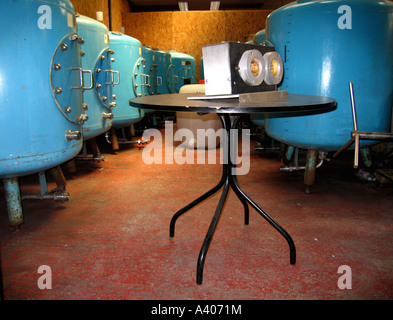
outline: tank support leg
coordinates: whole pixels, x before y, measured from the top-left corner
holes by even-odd
[[[318,151],[314,149],[310,149],[309,151],[308,149],[307,156],[306,165],[304,177],[304,183],[306,186],[306,193],[310,193],[310,187],[314,184],[316,168],[317,161]]]
[[[131,124],[130,127],[130,134],[133,138],[135,135],[135,129],[134,124]]]
[[[370,149],[367,147],[363,148],[361,148],[360,151],[363,163],[367,168],[371,168],[372,164],[371,154],[370,153]]]
[[[94,137],[93,139],[90,139],[90,143],[92,150],[93,155],[99,155],[100,153],[100,151],[96,141]]]
[[[77,155],[79,156],[75,157],[75,160],[82,161],[95,161],[100,162],[105,160],[105,159],[101,154],[98,146],[96,142],[95,138],[93,138],[88,140],[90,143],[92,151],[92,156],[88,156],[87,152],[87,148],[86,141],[84,141],[83,146],[83,150],[82,155]]]
[[[50,169],[50,172],[55,181],[57,186],[59,187],[66,186],[66,180],[62,171],[60,167],[61,166],[57,166],[57,167]]]
[[[40,172],[38,173],[40,186],[40,194],[21,194],[21,199],[23,200],[27,199],[32,200],[52,200],[60,202],[68,201],[70,197],[69,193],[65,191],[66,181],[60,168],[61,167],[57,167],[50,170],[51,173],[55,180],[57,187],[50,191],[48,191],[48,186],[46,178],[45,171]]]
[[[76,173],[76,166],[75,159],[71,159],[73,160],[68,161],[66,165],[67,167],[67,171],[70,173]]]
[[[117,137],[116,130],[113,126],[112,128],[112,150],[115,151],[119,150],[118,138]]]
[[[9,178],[3,179],[3,183],[5,188],[5,193],[9,220],[9,224],[17,229],[23,222],[23,213],[20,192],[18,178],[14,177],[15,178]]]
[[[287,146],[284,157],[284,163],[290,163],[291,160],[293,156],[295,148],[292,146]]]
[[[157,120],[155,112],[151,114],[152,119],[152,123],[154,127],[157,127]]]

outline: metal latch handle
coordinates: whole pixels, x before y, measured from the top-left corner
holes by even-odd
[[[79,76],[80,86],[78,87],[72,87],[72,89],[79,89],[88,90],[93,89],[93,72],[92,74],[91,70],[85,70],[82,68],[71,68],[71,70],[79,70]],[[86,72],[90,74],[90,86],[86,87],[84,86],[83,73]]]
[[[150,86],[150,75],[146,74],[143,74],[144,80],[144,85],[146,86]]]
[[[91,70],[86,70],[82,68],[70,68],[73,70],[79,70],[80,74],[80,86],[78,87],[72,87],[72,89],[78,89],[89,90],[93,88],[93,75]],[[85,72],[90,74],[90,86],[86,87],[84,85],[84,79],[83,75]]]
[[[111,74],[111,82],[106,82],[106,84],[111,85],[118,85],[120,82],[120,76],[119,71],[111,70],[105,70],[106,72],[110,72]],[[114,74],[117,74],[117,82],[114,81]]]
[[[162,77],[157,77],[157,86],[162,86]],[[159,80],[161,81],[158,81]]]

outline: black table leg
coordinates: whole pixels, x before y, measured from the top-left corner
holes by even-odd
[[[186,206],[176,212],[172,218],[170,224],[170,237],[174,237],[175,228],[175,224],[178,218],[183,214],[198,204],[217,192],[217,191],[221,189],[224,184],[226,180],[226,177],[227,165],[224,165],[222,177],[219,183],[214,187],[201,196],[196,199]]]
[[[241,189],[238,183],[235,171],[236,165],[232,163],[232,159],[235,159],[236,153],[236,147],[231,148],[230,133],[230,129],[235,129],[239,116],[234,117],[233,124],[228,114],[219,114],[220,118],[222,122],[225,133],[223,149],[228,163],[224,162],[222,176],[220,181],[217,185],[195,200],[175,213],[170,222],[170,237],[174,236],[175,223],[180,216],[196,205],[205,200],[223,187],[224,187],[217,207],[211,222],[204,241],[199,254],[197,265],[197,284],[202,284],[203,278],[203,270],[207,252],[215,231],[230,187],[232,188],[244,207],[245,219],[245,224],[249,224],[249,212],[248,203],[264,218],[285,238],[289,245],[290,251],[290,263],[295,265],[296,259],[296,252],[294,242],[288,233],[266,213]]]

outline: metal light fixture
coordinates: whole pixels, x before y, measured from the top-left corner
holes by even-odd
[[[211,1],[210,4],[210,10],[219,10],[220,2],[221,1]]]
[[[179,7],[180,11],[188,11],[188,2],[178,2]]]

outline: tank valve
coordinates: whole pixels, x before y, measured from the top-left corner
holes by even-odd
[[[82,135],[80,131],[73,131],[69,129],[69,130],[66,131],[65,136],[68,141],[75,140],[80,140]]]
[[[111,113],[105,113],[105,111],[102,115],[104,120],[113,119],[113,114]]]

